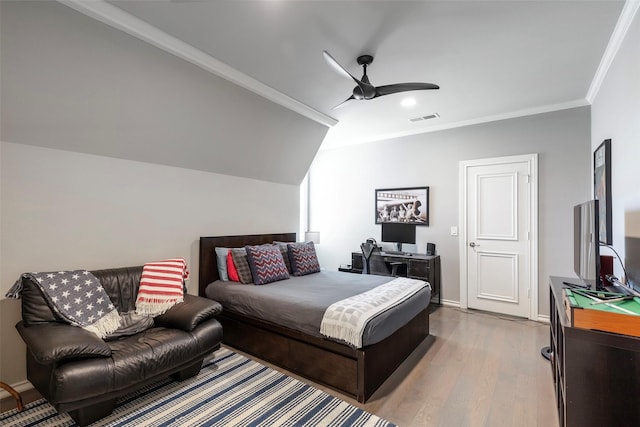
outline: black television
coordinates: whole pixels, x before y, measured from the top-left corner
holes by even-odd
[[[416,242],[416,225],[403,223],[391,222],[382,223],[382,241],[396,243],[398,252],[402,252],[402,243],[415,244]]]
[[[598,200],[591,200],[574,206],[574,271],[581,281],[590,288],[595,290],[601,288],[600,272],[599,237],[599,211]]]
[[[636,292],[640,292],[640,208],[629,208],[625,213],[625,260],[626,284]]]

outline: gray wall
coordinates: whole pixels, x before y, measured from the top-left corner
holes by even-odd
[[[572,109],[501,121],[338,149],[320,151],[311,168],[311,227],[322,233],[318,250],[323,268],[336,269],[340,263],[350,263],[350,251],[359,249],[359,244],[369,236],[380,239],[380,226],[374,225],[374,189],[379,188],[430,186],[430,227],[417,227],[417,251],[424,252],[426,242],[435,242],[442,261],[442,299],[454,303],[459,302],[459,260],[458,237],[450,236],[450,226],[459,226],[459,161],[464,160],[534,153],[539,153],[539,313],[548,316],[548,275],[572,275],[573,266],[572,227],[572,206],[590,197],[591,186],[590,167],[590,107]]]
[[[606,139],[612,139],[612,192],[613,246],[624,260],[625,256],[624,238],[625,234],[625,216],[633,213],[640,214],[640,193],[638,184],[640,180],[640,98],[640,50],[637,45],[640,38],[640,16],[636,15],[621,46],[593,103],[592,110],[592,151]],[[623,278],[623,273],[618,262],[616,262],[616,276]],[[609,249],[603,249],[602,253],[613,254]]]
[[[185,257],[191,272],[189,291],[197,294],[198,272],[198,240],[200,236],[296,231],[299,220],[298,212],[299,186],[280,184],[153,164],[2,142],[0,148],[1,242],[0,276],[1,308],[0,339],[0,375],[5,382],[14,383],[25,379],[24,346],[13,326],[20,320],[20,301],[4,299],[5,293],[22,272],[85,268],[94,269],[143,264],[148,261],[173,257]]]
[[[200,236],[295,231],[299,225],[299,185],[327,128],[138,40],[54,2],[1,2],[0,7],[1,79],[0,160],[0,379],[19,387],[26,387],[25,348],[13,325],[20,320],[20,301],[4,299],[4,294],[22,272],[83,268],[89,269],[135,265],[168,257],[186,257],[191,271],[190,292],[196,292],[198,279],[198,240]]]

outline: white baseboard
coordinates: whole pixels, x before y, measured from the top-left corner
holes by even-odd
[[[441,302],[442,306],[452,307],[456,308],[460,308],[460,303],[459,301],[455,301],[442,299]],[[550,322],[550,316],[548,315],[544,315],[538,314],[537,318],[533,320],[543,323],[545,323],[549,324]]]
[[[539,314],[537,318],[537,320],[538,322],[547,323],[547,324],[550,323],[550,316],[548,315],[541,315]]]
[[[445,306],[451,307],[460,308],[460,303],[459,301],[455,301],[442,299],[441,302],[442,305]]]
[[[31,390],[35,387],[28,381],[26,380],[18,383],[10,384],[11,387],[15,389],[18,393],[23,393]],[[0,399],[3,399],[13,397],[8,392],[3,389],[0,389]]]

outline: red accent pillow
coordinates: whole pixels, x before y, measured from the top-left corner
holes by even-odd
[[[230,249],[227,255],[227,269],[229,280],[236,282],[240,282],[240,281],[232,256],[231,251]]]

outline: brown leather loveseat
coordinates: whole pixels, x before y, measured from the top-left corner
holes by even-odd
[[[219,348],[222,340],[222,326],[213,318],[223,310],[218,302],[185,293],[184,302],[175,305],[159,317],[127,321],[129,314],[135,312],[135,304],[142,267],[127,267],[90,272],[99,279],[123,319],[120,329],[103,340],[93,333],[65,322],[52,310],[38,286],[29,279],[23,280],[22,299],[22,320],[15,326],[27,345],[27,377],[36,389],[60,412],[68,412],[79,425],[87,425],[111,413],[118,397],[144,385],[169,376],[179,381],[197,375],[206,356]]]

